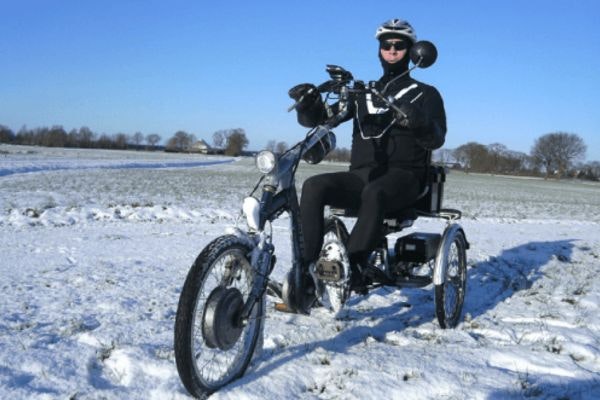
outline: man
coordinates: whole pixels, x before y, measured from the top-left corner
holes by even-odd
[[[446,120],[442,98],[435,88],[412,79],[408,73],[410,48],[416,41],[416,34],[408,22],[398,19],[393,19],[381,25],[375,33],[379,43],[378,56],[383,68],[383,75],[378,81],[370,83],[387,98],[391,97],[403,113],[398,113],[370,95],[361,95],[351,103],[349,117],[353,119],[353,131],[350,169],[346,172],[331,173],[313,176],[304,182],[301,198],[301,223],[305,241],[304,254],[305,268],[318,259],[323,240],[323,212],[326,205],[341,208],[349,208],[358,210],[356,223],[350,235],[347,245],[352,271],[352,285],[354,290],[361,291],[364,287],[361,271],[370,268],[367,261],[369,255],[379,242],[385,214],[411,206],[423,190],[431,151],[443,145],[446,131]],[[289,90],[290,97],[301,102],[297,106],[298,120],[303,126],[312,127],[324,122],[326,115],[320,95],[312,84],[301,84]],[[307,294],[305,304],[293,305],[298,311],[307,312],[311,294]],[[310,288],[312,279],[307,274],[306,283]]]

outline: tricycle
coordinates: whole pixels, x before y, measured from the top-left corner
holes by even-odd
[[[301,160],[314,164],[321,162],[336,145],[334,129],[347,115],[347,104],[355,94],[366,91],[380,98],[391,108],[397,109],[392,99],[387,99],[373,87],[355,79],[350,72],[338,66],[327,65],[330,79],[317,87],[326,104],[335,101],[335,111],[325,123],[310,129],[305,138],[279,156],[265,150],[256,156],[256,166],[262,174],[250,195],[242,201],[245,226],[232,228],[228,233],[213,240],[201,252],[191,267],[182,289],[176,315],[174,345],[178,374],[189,393],[200,398],[207,396],[243,375],[262,340],[267,293],[279,297],[274,307],[281,311],[298,311],[294,305],[303,301],[302,256],[303,240],[295,175]],[[315,283],[314,307],[325,306],[336,313],[340,312],[353,292],[351,274],[360,273],[368,284],[360,290],[360,295],[380,286],[398,287],[421,287],[433,285],[436,318],[442,328],[453,328],[459,323],[466,289],[466,251],[469,247],[464,230],[457,221],[461,218],[461,211],[442,208],[446,168],[429,163],[426,186],[413,206],[386,216],[380,245],[369,255],[369,268],[357,272],[350,267],[346,246],[349,234],[343,219],[355,217],[355,210],[332,210],[325,221],[324,241],[319,262],[311,264],[310,273]],[[276,254],[271,223],[286,211],[290,219],[292,261],[283,283],[272,280],[270,276],[276,264]],[[409,228],[417,217],[441,218],[447,222],[441,234],[416,232],[398,237],[391,246],[387,235]],[[410,56],[415,68],[432,66],[437,56],[437,51],[431,42],[421,41],[412,46]]]

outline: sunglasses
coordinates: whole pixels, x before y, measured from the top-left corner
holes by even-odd
[[[402,41],[390,42],[392,41],[382,41],[380,44],[380,48],[384,50],[389,51],[393,47],[398,51],[404,50],[408,47],[406,42]]]

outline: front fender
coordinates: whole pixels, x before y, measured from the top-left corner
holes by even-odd
[[[439,245],[434,265],[433,276],[433,281],[434,285],[440,285],[444,283],[446,274],[448,257],[451,246],[457,234],[461,233],[465,241],[465,250],[469,247],[464,231],[458,223],[453,223],[446,227]]]
[[[253,249],[257,246],[258,240],[258,236],[247,232],[237,227],[228,227],[225,231],[226,234],[232,235],[237,237],[244,241],[250,247]]]

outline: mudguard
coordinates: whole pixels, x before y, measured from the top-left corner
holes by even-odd
[[[446,275],[448,255],[452,244],[456,236],[459,232],[462,233],[465,243],[465,249],[469,248],[464,231],[458,223],[452,223],[446,227],[439,245],[434,265],[433,276],[433,281],[434,285],[439,285],[443,284]]]

